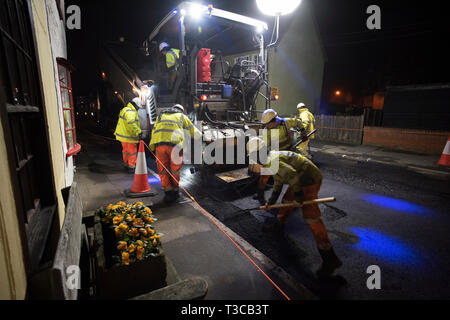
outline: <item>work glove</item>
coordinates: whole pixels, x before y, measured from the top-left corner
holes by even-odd
[[[261,205],[264,205],[266,202],[264,192],[264,190],[258,190],[258,191],[253,197],[254,200],[258,200]]]

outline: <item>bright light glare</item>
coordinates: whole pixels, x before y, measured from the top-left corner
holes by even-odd
[[[192,4],[190,7],[189,12],[190,16],[195,19],[200,19],[206,8],[206,7],[203,6],[198,4]]]
[[[181,15],[184,16],[186,15],[186,10],[185,9],[181,9],[180,12]]]
[[[288,14],[294,11],[300,4],[302,0],[256,0],[257,6],[264,14],[274,16],[279,16]]]
[[[262,33],[264,30],[264,29],[263,25],[258,25],[256,28],[256,32],[258,33]]]

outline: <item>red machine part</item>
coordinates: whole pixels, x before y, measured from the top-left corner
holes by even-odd
[[[205,48],[201,48],[198,54],[197,61],[197,81],[201,83],[211,82],[211,53],[210,49]]]

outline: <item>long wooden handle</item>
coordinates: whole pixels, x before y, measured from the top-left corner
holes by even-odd
[[[294,207],[301,207],[305,205],[316,204],[322,203],[335,202],[337,198],[333,197],[328,197],[330,198],[324,198],[306,201],[302,203],[297,203],[297,202],[281,204],[273,205],[267,207],[263,206],[259,207],[260,210],[265,210],[276,209]]]

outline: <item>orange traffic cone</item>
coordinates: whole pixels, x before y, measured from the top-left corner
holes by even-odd
[[[134,198],[153,196],[155,195],[151,190],[148,180],[147,165],[145,154],[144,143],[142,140],[140,142],[135,172],[134,178],[134,182],[132,188],[124,191],[124,192],[127,197]]]
[[[440,161],[437,163],[440,165],[446,166],[450,166],[450,137],[449,137],[445,147],[442,154]]]

